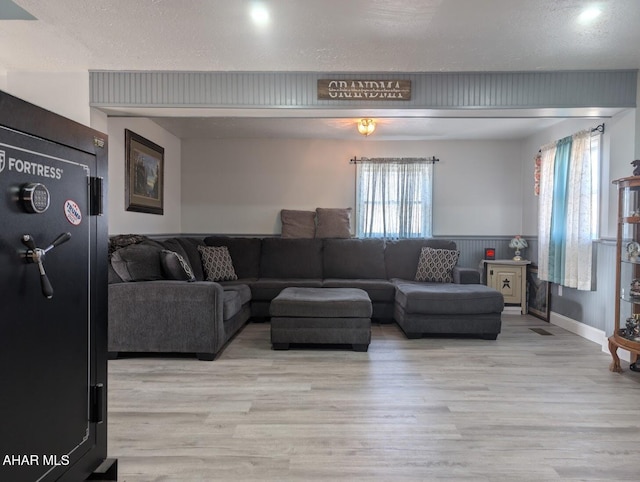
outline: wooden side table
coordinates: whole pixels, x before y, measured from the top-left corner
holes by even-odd
[[[532,262],[528,260],[522,260],[518,261],[504,259],[506,260],[484,260],[486,277],[486,285],[495,289],[503,294],[505,304],[521,304],[521,314],[527,314],[526,281],[526,272],[527,266]]]

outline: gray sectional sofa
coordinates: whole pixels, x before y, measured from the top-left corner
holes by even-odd
[[[415,282],[418,260],[423,247],[450,250],[457,249],[452,241],[437,239],[407,239],[388,241],[377,239],[306,239],[211,236],[204,238],[182,237],[142,242],[120,249],[118,272],[122,274],[123,257],[130,276],[125,282],[112,268],[109,289],[109,351],[113,354],[120,352],[190,352],[202,359],[213,359],[250,318],[268,318],[270,302],[286,287],[333,287],[360,288],[368,293],[373,309],[372,319],[382,322],[397,322],[409,338],[430,334],[460,334],[495,339],[500,331],[503,299],[499,292],[480,284],[480,273],[475,269],[453,267],[451,283]],[[227,247],[238,279],[216,282],[207,281],[198,246]],[[158,257],[162,249],[178,253],[189,264],[195,282],[167,280]],[[150,251],[146,258],[136,251]],[[126,258],[123,249],[135,254]]]

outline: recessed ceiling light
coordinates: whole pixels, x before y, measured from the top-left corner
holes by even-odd
[[[586,24],[591,22],[597,18],[602,12],[598,7],[590,7],[586,9],[579,15],[578,20],[582,23]]]
[[[269,11],[267,9],[263,4],[254,4],[251,8],[250,14],[252,19],[255,24],[262,26],[268,24],[270,19]]]

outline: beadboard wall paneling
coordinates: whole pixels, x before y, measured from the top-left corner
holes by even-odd
[[[607,240],[601,240],[594,243],[594,250],[596,258],[595,271],[595,291],[580,291],[575,289],[563,287],[561,296],[558,285],[553,284],[551,288],[551,311],[555,312],[605,332],[607,336],[612,334],[613,330],[615,304],[615,276],[616,246],[615,241]]]
[[[444,108],[448,109],[485,108],[489,109],[514,108],[625,107],[636,107],[637,70],[607,70],[601,71],[458,73],[345,73],[245,72],[174,72],[90,71],[90,103],[91,107],[127,106],[150,107],[253,107],[321,108],[326,109],[350,107],[405,108]],[[412,84],[412,97],[409,101],[317,100],[317,79],[329,79],[341,80],[410,80]]]
[[[509,243],[512,237],[498,236],[493,237],[485,236],[476,236],[454,237],[438,236],[438,238],[451,239],[455,242],[460,252],[460,257],[458,262],[458,266],[480,269],[482,268],[482,262],[485,248],[492,248],[496,249],[496,259],[513,259],[515,250],[509,247]],[[536,263],[537,261],[537,239],[532,237],[528,237],[524,238],[527,240],[529,247],[522,251],[522,257]]]

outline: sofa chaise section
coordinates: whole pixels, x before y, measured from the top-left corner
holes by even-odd
[[[466,335],[479,336],[485,339],[496,339],[501,330],[501,314],[504,304],[503,296],[500,292],[481,284],[433,283],[416,282],[395,279],[393,282],[396,288],[396,299],[394,313],[394,318],[408,338],[418,338],[426,334]]]
[[[456,251],[457,247],[453,241],[437,239],[403,239],[387,242],[385,249],[385,262],[387,274],[395,289],[394,318],[408,338],[418,338],[426,334],[459,335],[479,336],[486,339],[495,339],[501,330],[501,315],[504,305],[504,300],[501,293],[480,283],[480,274],[478,270],[456,266],[451,269],[451,282],[435,282],[415,281],[422,248],[438,250]]]

